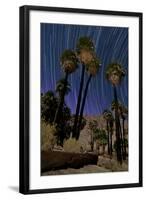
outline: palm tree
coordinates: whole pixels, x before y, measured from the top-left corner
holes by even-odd
[[[120,85],[120,83],[122,79],[125,75],[125,71],[121,65],[117,63],[112,63],[108,65],[106,72],[106,76],[108,80],[112,83],[114,92],[115,109],[115,119],[116,131],[116,135],[117,151],[117,159],[122,165],[122,158],[121,145],[120,128],[120,122],[118,110],[118,101],[117,92],[116,88],[119,83]]]
[[[86,37],[86,36],[84,37],[80,37],[77,43],[76,50],[78,58],[80,61],[80,62],[85,64],[85,65],[89,63],[93,58],[95,53],[94,54],[95,50],[94,44],[93,41],[89,38],[91,37]]]
[[[118,103],[118,114],[119,116],[122,120],[122,125],[120,124],[120,130],[121,146],[122,150],[123,160],[126,160],[126,146],[124,144],[124,139],[126,138],[125,129],[125,120],[127,116],[128,112],[128,110],[124,105],[119,102]],[[114,100],[112,103],[112,110],[116,110],[115,109],[116,104]],[[121,127],[122,126],[122,129]]]
[[[94,147],[94,142],[96,139],[96,131],[98,126],[98,122],[96,120],[92,120],[90,121],[89,122],[89,126],[91,137],[90,146],[91,144],[91,150],[93,153]]]
[[[124,147],[124,155],[125,153],[124,157],[125,155],[125,161],[126,159],[127,151],[128,143],[128,139],[126,138],[125,137],[123,141]],[[123,157],[123,159],[124,159],[124,158]]]
[[[56,108],[58,104],[57,99],[55,96],[53,91],[47,91],[45,94],[41,95],[41,118],[47,123],[48,123],[52,124],[54,119]]]
[[[110,154],[112,157],[113,147],[113,143],[112,139],[113,133],[113,127],[114,119],[112,114],[110,121],[109,120],[110,132]]]
[[[63,87],[61,91],[63,91],[60,94],[60,99],[58,107],[55,114],[54,122],[55,124],[58,120],[59,113],[60,113],[64,103],[65,93],[66,95],[68,84],[68,78],[69,74],[73,73],[76,70],[77,66],[77,59],[75,53],[71,50],[65,50],[62,55],[61,58],[61,62],[60,62],[62,67],[65,74],[65,77],[63,81],[62,80],[62,85]]]
[[[112,155],[112,142],[113,128],[113,118],[112,113],[108,110],[104,110],[103,112],[103,116],[106,121],[106,126],[108,137],[108,154],[111,155]]]
[[[97,129],[97,138],[99,142],[100,146],[101,144],[103,148],[103,152],[101,153],[105,154],[105,146],[107,145],[108,141],[108,135],[107,135],[105,130],[103,129]]]
[[[99,138],[98,138],[100,134],[100,130],[97,126],[93,131],[93,142],[96,142],[96,151],[98,155],[99,153],[99,147],[100,145]]]
[[[117,109],[118,119],[118,128],[119,142],[117,143],[116,141],[116,147],[118,147],[118,144],[121,149],[121,155],[123,159],[123,137],[121,125],[121,115],[120,106],[121,104],[118,100],[118,104],[114,101],[116,100],[113,100],[111,106],[112,111],[114,111],[114,113]]]
[[[78,97],[77,103],[75,116],[73,130],[73,137],[78,137],[76,133],[77,132],[77,128],[79,116],[80,107],[81,103],[82,94],[84,82],[85,66],[88,63],[93,59],[94,51],[94,45],[92,41],[89,37],[80,37],[77,43],[76,49],[76,53],[79,61],[82,67],[81,79],[80,80],[80,85]]]
[[[123,160],[126,160],[126,143],[124,142],[126,138],[125,129],[125,120],[127,116],[128,112],[128,109],[122,104],[119,105],[120,115],[122,119],[122,130],[123,136],[122,134],[122,139],[123,143],[122,141],[123,153]]]
[[[76,139],[80,138],[79,137],[80,128],[83,116],[83,113],[85,105],[87,94],[89,85],[92,77],[95,77],[98,71],[100,66],[100,62],[99,59],[94,57],[87,65],[86,63],[86,69],[89,74],[88,80],[87,80],[84,92],[82,103],[80,111],[80,114],[77,128],[77,132]]]

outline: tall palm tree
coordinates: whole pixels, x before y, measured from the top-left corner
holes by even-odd
[[[77,68],[77,58],[74,52],[75,51],[69,50],[65,50],[62,55],[60,60],[61,62],[60,61],[63,70],[65,74],[65,77],[63,81],[63,86],[64,84],[61,94],[60,99],[57,110],[56,111],[54,119],[54,123],[56,123],[58,120],[59,113],[60,113],[64,103],[64,100],[67,89],[68,82],[68,78],[69,74],[73,73]]]
[[[76,49],[76,53],[79,61],[82,67],[82,71],[81,75],[80,84],[79,92],[77,102],[75,117],[74,121],[73,132],[73,137],[77,137],[76,131],[77,133],[77,128],[79,116],[81,101],[83,88],[84,82],[85,66],[88,63],[93,59],[94,51],[94,45],[92,41],[89,37],[80,37],[77,43]]]
[[[122,66],[118,63],[112,63],[110,64],[109,64],[106,70],[106,76],[108,80],[112,83],[114,92],[115,109],[115,119],[116,135],[117,151],[117,159],[122,165],[122,157],[121,146],[120,129],[120,122],[118,110],[118,103],[117,90],[116,88],[119,83],[120,85],[120,83],[122,79],[125,75],[125,71]]]
[[[113,128],[113,117],[111,111],[107,110],[104,110],[103,112],[103,116],[106,121],[106,126],[108,137],[108,154],[111,155],[112,155],[112,142]]]
[[[126,138],[125,129],[125,120],[128,114],[128,109],[122,104],[119,105],[120,115],[122,119],[122,140],[123,154],[123,160],[126,160],[126,143],[124,142]]]
[[[92,78],[93,77],[95,77],[98,71],[100,66],[100,62],[98,58],[94,57],[87,65],[86,63],[86,69],[89,74],[88,80],[87,80],[84,92],[82,103],[80,111],[80,114],[77,128],[77,132],[76,139],[78,139],[79,138],[80,128],[82,122],[83,114],[84,109],[87,95],[89,85]]]
[[[80,62],[85,64],[85,65],[89,63],[92,60],[95,53],[95,49],[94,44],[90,37],[83,36],[85,37],[80,37],[78,41],[76,46],[76,50],[78,58],[80,61]]]
[[[120,141],[121,147],[121,152],[123,155],[123,146],[122,142],[123,138],[121,124],[121,115],[120,106],[121,104],[118,100],[117,104],[115,100],[113,100],[111,106],[111,110],[113,111],[117,110],[119,125],[119,135],[120,139],[121,143]]]
[[[123,160],[126,160],[126,146],[123,144],[125,144],[124,141],[126,139],[125,128],[125,120],[127,116],[128,112],[128,110],[122,103],[118,102],[118,114],[120,119],[122,119],[122,126],[120,122],[120,130],[119,128],[120,132],[121,146],[123,158]],[[111,109],[114,110],[115,110],[116,104],[114,100],[112,103]],[[121,123],[121,120],[120,121]]]

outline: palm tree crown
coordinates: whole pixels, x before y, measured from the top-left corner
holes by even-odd
[[[99,69],[100,65],[100,60],[97,58],[93,58],[88,64],[87,62],[86,69],[89,73],[90,74],[93,76],[95,76],[97,73]]]
[[[94,57],[95,57],[94,49],[95,49],[94,45],[92,41],[89,37],[80,37],[80,39],[78,41],[76,48],[77,55],[80,61],[85,64],[90,63],[93,58]]]
[[[99,143],[102,145],[106,145],[108,141],[108,135],[107,135],[105,130],[103,129],[99,129],[97,128],[94,134],[94,136],[98,141],[99,139]]]
[[[112,111],[106,110],[105,111],[104,109],[103,114],[104,119],[106,119],[109,123],[112,119],[113,121],[113,116],[111,112]]]
[[[112,63],[108,65],[106,72],[106,78],[114,85],[118,85],[121,81],[122,79],[125,75],[125,71],[123,67],[121,67],[123,66],[117,63]]]
[[[66,81],[65,78],[60,79],[57,83],[56,88],[56,92],[60,93],[59,94],[60,97],[62,93],[64,89],[65,89],[65,94],[68,94],[71,90],[71,88],[69,83],[68,81],[65,88],[64,87]]]
[[[66,73],[71,73],[75,71],[77,67],[77,62],[78,62],[75,52],[71,50],[67,49],[68,50],[65,50],[61,56],[60,60],[61,62],[61,66],[62,64],[63,69],[65,72]]]
[[[120,102],[118,102],[118,108],[117,106],[119,116],[123,116],[128,114],[128,110],[127,107],[126,107]],[[116,106],[116,102],[113,100],[111,105],[111,109],[114,110],[115,110]]]
[[[119,109],[121,113],[121,115],[127,115],[128,114],[128,110],[127,107],[120,103],[119,105]]]

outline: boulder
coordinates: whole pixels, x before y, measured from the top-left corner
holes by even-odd
[[[62,169],[73,168],[78,169],[84,166],[85,165],[97,165],[98,157],[98,155],[91,153],[75,153],[56,151],[47,151],[49,152],[42,151],[41,154],[41,172],[46,172],[46,171]]]

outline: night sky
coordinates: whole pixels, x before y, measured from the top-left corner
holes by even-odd
[[[88,91],[88,93],[84,110],[84,115],[98,115],[102,113],[104,109],[109,108],[113,99],[113,92],[112,85],[106,80],[105,75],[105,71],[108,64],[115,61],[123,65],[126,70],[126,75],[121,83],[117,88],[119,101],[127,106],[128,104],[128,28],[112,27],[89,26],[77,25],[50,24],[43,23],[41,25],[41,92],[44,93],[50,90],[54,91],[56,87],[56,83],[59,79],[64,77],[64,74],[60,65],[60,57],[62,53],[65,49],[76,49],[76,44],[79,38],[83,36],[89,36],[95,44],[96,54],[101,60],[101,67],[98,73],[95,78],[92,78]],[[69,81],[71,85],[71,91],[65,98],[66,103],[70,108],[73,114],[75,112],[79,87],[81,71],[81,66],[74,73],[69,76]],[[85,79],[86,81],[88,76],[86,72]]]

